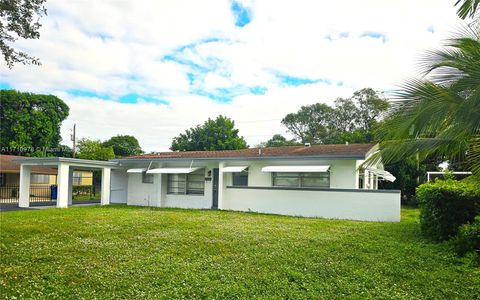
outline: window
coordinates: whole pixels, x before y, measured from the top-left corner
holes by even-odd
[[[167,194],[179,194],[186,195],[184,194],[195,195],[204,195],[205,183],[204,175],[204,171],[187,174],[168,174],[167,183]]]
[[[233,172],[232,175],[232,185],[235,186],[248,186],[248,172]]]
[[[146,172],[142,172],[142,183],[153,184],[153,174],[147,174]]]
[[[48,184],[49,182],[50,175],[36,174],[32,174],[31,177],[31,183],[34,184]]]
[[[74,171],[73,174],[73,185],[81,185],[82,181],[82,172]]]
[[[306,173],[274,172],[272,174],[273,182],[273,186],[288,187],[313,187],[330,188],[330,172],[312,173]]]
[[[0,186],[5,186],[6,184],[6,174],[4,173],[0,173]]]

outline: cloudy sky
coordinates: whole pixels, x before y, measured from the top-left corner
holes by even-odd
[[[303,105],[319,102],[330,104],[338,97],[348,97],[356,90],[367,87],[387,92],[396,88],[404,79],[418,75],[418,59],[425,50],[437,47],[453,32],[460,22],[455,15],[454,0],[380,0],[376,1],[264,0],[231,1],[227,0],[188,1],[178,0],[145,1],[47,0],[48,15],[42,19],[41,36],[39,40],[17,42],[18,47],[41,59],[42,67],[16,65],[11,71],[1,62],[0,88],[57,95],[70,106],[70,115],[61,127],[64,143],[69,143],[69,129],[77,123],[77,136],[104,140],[116,134],[129,134],[137,137],[145,152],[167,150],[173,137],[188,128],[221,114],[234,118],[242,136],[253,146],[277,133],[286,134],[279,121],[287,114],[297,110]]]

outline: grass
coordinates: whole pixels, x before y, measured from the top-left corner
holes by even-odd
[[[1,250],[0,295],[5,298],[82,298],[86,299],[187,298],[335,298],[474,299],[480,296],[480,270],[455,256],[448,244],[433,244],[420,237],[417,210],[403,208],[401,223],[382,223],[313,219],[234,212],[144,208],[121,206],[106,206],[1,213]]]

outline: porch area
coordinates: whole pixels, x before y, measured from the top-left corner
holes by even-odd
[[[110,181],[111,169],[118,163],[110,162],[69,158],[48,157],[46,158],[24,158],[17,160],[20,164],[20,177],[18,189],[18,207],[23,208],[28,208],[32,206],[55,206],[58,208],[65,208],[75,204],[87,203],[88,202],[106,205],[110,203]],[[46,166],[57,169],[57,180],[56,185],[41,187],[45,190],[38,192],[31,192],[36,189],[31,183],[31,171],[33,166]],[[92,186],[93,191],[78,191],[74,190],[74,183],[73,176],[74,170],[101,171],[101,183],[99,187]],[[93,201],[87,201],[90,199],[80,200],[74,200],[74,195],[81,192],[98,193],[100,198]],[[2,201],[2,206],[14,204],[16,199],[10,199],[10,204],[8,204],[8,197]]]

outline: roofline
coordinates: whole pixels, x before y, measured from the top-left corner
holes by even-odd
[[[64,163],[84,165],[90,166],[103,167],[113,167],[118,166],[118,162],[114,161],[106,161],[90,160],[74,158],[56,157],[30,157],[26,158],[13,159],[12,161],[20,163],[24,165],[30,165],[34,166],[37,165],[55,165],[59,163]]]
[[[109,161],[121,163],[136,162],[161,161],[180,161],[203,160],[210,161],[233,160],[293,160],[324,159],[349,160],[363,160],[367,157],[364,155],[316,155],[312,156],[262,156],[260,157],[256,156],[222,157],[190,157],[158,158],[153,157],[151,158],[133,158],[113,159]]]

